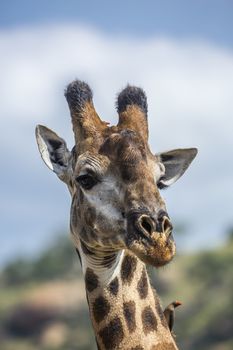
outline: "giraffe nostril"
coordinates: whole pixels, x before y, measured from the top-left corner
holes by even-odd
[[[162,210],[161,210],[158,215],[157,224],[157,231],[162,233],[171,234],[172,232],[173,227],[166,211]]]
[[[151,218],[148,216],[142,215],[144,216],[141,216],[139,220],[140,222],[141,227],[147,232],[147,233],[152,234],[154,226],[154,224]]]
[[[168,217],[165,216],[163,219],[162,224],[162,232],[169,233],[171,233],[173,228],[173,227]]]

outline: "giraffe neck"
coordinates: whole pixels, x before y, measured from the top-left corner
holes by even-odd
[[[160,303],[156,293],[151,287],[145,266],[139,259],[127,251],[122,251],[117,254],[110,256],[106,259],[106,266],[103,265],[103,257],[100,264],[100,258],[95,257],[88,255],[81,254],[85,283],[90,314],[98,346],[98,349],[112,350],[116,349],[139,350],[173,350],[177,349],[175,343],[166,323]]]

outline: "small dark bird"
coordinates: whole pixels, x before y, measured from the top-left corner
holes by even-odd
[[[164,309],[164,315],[165,317],[170,330],[172,333],[172,331],[174,324],[175,312],[175,308],[181,305],[182,305],[182,303],[178,301],[175,301],[171,303]]]

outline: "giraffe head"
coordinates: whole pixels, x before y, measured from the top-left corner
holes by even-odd
[[[48,167],[55,172],[60,179],[67,184],[72,197],[71,214],[70,222],[72,235],[77,249],[89,254],[94,254],[103,259],[125,249],[129,249],[143,261],[154,266],[161,266],[169,262],[175,254],[175,245],[172,235],[172,224],[166,209],[165,203],[160,194],[160,190],[174,183],[187,169],[197,152],[196,148],[174,150],[154,155],[150,150],[148,143],[147,101],[145,94],[142,89],[128,85],[118,96],[117,105],[119,120],[117,126],[110,126],[99,118],[94,108],[92,100],[92,91],[86,83],[74,80],[66,89],[65,94],[70,109],[75,140],[75,147],[69,151],[64,140],[51,130],[44,126],[36,126],[36,136],[41,156]]]

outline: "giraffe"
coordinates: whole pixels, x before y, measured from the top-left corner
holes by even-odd
[[[80,260],[84,277],[88,305],[98,349],[112,350],[116,349],[133,350],[173,350],[178,348],[166,322],[157,293],[151,286],[145,265],[149,264],[157,268],[171,262],[176,250],[172,232],[172,225],[159,190],[171,185],[183,174],[197,154],[196,148],[174,150],[153,155],[148,144],[147,99],[143,89],[129,85],[119,93],[116,105],[119,118],[118,125],[112,126],[101,120],[94,108],[92,91],[86,83],[77,79],[69,84],[65,91],[65,95],[70,111],[74,133],[75,145],[70,152],[67,147],[66,142],[53,131],[42,125],[36,126],[36,137],[40,153],[45,163],[68,187],[71,197],[70,226],[71,236]]]

